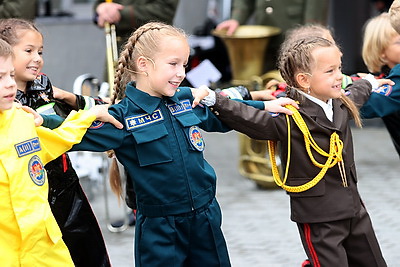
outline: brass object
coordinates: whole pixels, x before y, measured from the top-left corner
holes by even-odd
[[[266,82],[271,79],[282,81],[282,78],[277,70],[273,70],[263,74],[263,69],[265,54],[270,38],[280,33],[280,29],[276,27],[256,25],[245,25],[239,26],[233,35],[228,36],[225,31],[213,31],[214,35],[222,39],[227,49],[232,71],[232,85],[243,85],[252,90],[258,90],[263,89]],[[270,160],[268,154],[267,142],[252,139],[240,133],[239,140],[240,146],[239,171],[241,175],[254,181],[260,188],[278,188],[273,179]]]
[[[115,70],[118,60],[118,51],[117,44],[116,29],[114,24],[109,24],[107,21],[104,26],[105,31],[106,45],[106,56],[107,70],[109,89],[109,97],[111,98],[113,94],[114,80]]]
[[[232,85],[242,85],[249,86],[252,76],[260,76],[263,72],[264,56],[269,43],[270,37],[274,36],[280,33],[280,29],[276,27],[256,25],[242,25],[244,26],[239,26],[233,35],[228,36],[225,31],[213,31],[213,35],[214,35],[222,39],[227,49],[231,67],[233,80],[232,81]]]

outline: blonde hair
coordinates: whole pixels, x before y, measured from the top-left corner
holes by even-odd
[[[11,57],[13,57],[13,51],[11,46],[5,41],[1,39],[0,40],[0,57],[6,58]]]
[[[293,40],[305,38],[312,36],[316,36],[324,38],[333,41],[333,30],[330,28],[321,24],[317,23],[311,23],[307,24],[301,25],[294,26],[296,27],[291,28],[286,32],[285,37],[286,40]]]
[[[400,0],[394,0],[389,10],[390,21],[393,28],[400,34]]]
[[[293,98],[296,100],[304,100],[297,92],[297,90],[302,90],[296,79],[297,73],[310,73],[315,63],[315,60],[312,53],[316,48],[325,47],[335,47],[339,48],[336,44],[324,38],[316,36],[309,36],[309,37],[297,39],[289,39],[285,40],[281,47],[278,59],[278,68],[283,78],[287,84],[287,92],[288,96]],[[349,110],[353,117],[357,126],[361,127],[362,125],[358,109],[352,101],[342,92],[340,99]]]
[[[391,42],[393,37],[398,34],[391,25],[389,15],[388,13],[384,12],[377,16],[372,18],[365,24],[363,40],[362,53],[362,57],[366,66],[370,72],[376,73],[381,71],[382,67],[386,65],[385,61],[381,56],[383,52],[387,49]]]
[[[161,50],[160,43],[161,39],[167,36],[180,37],[186,39],[186,35],[183,30],[170,25],[159,22],[150,22],[138,28],[129,38],[120,54],[118,65],[115,75],[114,90],[113,103],[118,99],[124,98],[125,92],[125,86],[138,72],[139,74],[136,64],[136,60],[141,56],[143,56],[154,62],[154,54]]]
[[[137,60],[140,56],[144,56],[154,63],[154,54],[161,50],[160,44],[161,39],[167,36],[180,37],[186,39],[186,35],[183,30],[160,22],[150,22],[143,25],[133,32],[126,43],[120,55],[114,81],[114,94],[112,98],[112,102],[113,104],[125,96],[126,84],[139,72],[136,65]],[[112,191],[123,200],[123,194],[121,177],[117,162],[115,158],[112,159],[109,174],[109,180]],[[112,154],[115,152],[111,151],[108,153]]]

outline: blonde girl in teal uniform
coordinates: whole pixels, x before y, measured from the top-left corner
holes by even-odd
[[[147,23],[132,34],[121,53],[115,78],[114,99],[122,99],[119,103],[110,107],[110,113],[118,120],[124,124],[125,130],[117,131],[106,125],[90,130],[81,144],[72,149],[77,150],[103,151],[113,149],[117,158],[124,166],[132,179],[136,194],[137,210],[137,219],[135,227],[135,266],[163,266],[231,266],[224,237],[221,228],[221,212],[215,197],[216,178],[213,169],[203,158],[204,142],[201,136],[200,127],[206,130],[223,131],[229,130],[205,108],[191,109],[192,93],[190,88],[178,88],[185,76],[185,68],[188,61],[190,50],[185,34],[172,26],[161,23]]]
[[[179,87],[185,76],[185,70],[190,51],[186,36],[180,29],[161,23],[148,23],[137,29],[130,37],[121,53],[115,78],[114,99],[122,100],[109,108],[109,113],[125,125],[124,130],[116,130],[106,124],[89,130],[80,144],[75,146],[73,150],[103,151],[113,149],[118,160],[123,164],[132,180],[136,194],[137,210],[137,221],[135,227],[135,267],[162,266],[188,266],[192,267],[215,266],[231,266],[224,237],[221,228],[221,210],[215,197],[216,189],[216,176],[213,169],[204,158],[203,153],[205,146],[200,130],[225,132],[229,131],[207,107],[192,108],[193,98],[191,88]]]

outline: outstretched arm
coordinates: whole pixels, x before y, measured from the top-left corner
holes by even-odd
[[[287,105],[292,105],[298,109],[297,103],[293,100],[289,98],[278,98],[280,99],[264,101],[264,109],[270,112],[274,112],[283,113],[291,116],[293,112],[285,107]],[[201,103],[212,107],[215,103],[216,93],[210,89],[206,86],[201,86],[197,89],[192,89],[192,93],[194,98],[193,107],[197,106]],[[255,107],[259,107],[259,104],[255,104],[259,101],[239,101],[244,103]]]

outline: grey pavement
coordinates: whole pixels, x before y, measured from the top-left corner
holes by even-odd
[[[258,188],[254,182],[243,177],[238,173],[237,164],[239,153],[238,133],[232,132],[227,134],[207,133],[203,134],[206,141],[206,157],[217,173],[218,179],[217,196],[223,212],[223,227],[231,259],[232,266],[273,267],[301,266],[301,262],[306,258],[298,236],[296,224],[289,220],[289,199],[283,190],[263,190]],[[400,199],[399,158],[384,127],[367,127],[363,129],[354,129],[353,133],[355,145],[357,168],[359,180],[359,189],[368,209],[374,225],[376,233],[388,266],[399,266],[400,258]],[[133,249],[134,226],[121,233],[111,233],[106,226],[103,184],[98,184],[89,188],[96,194],[91,203],[101,226],[106,242],[113,266],[117,267],[134,266],[132,253]],[[118,204],[115,197],[110,192],[107,197],[111,211],[111,221],[120,218],[125,211]]]

